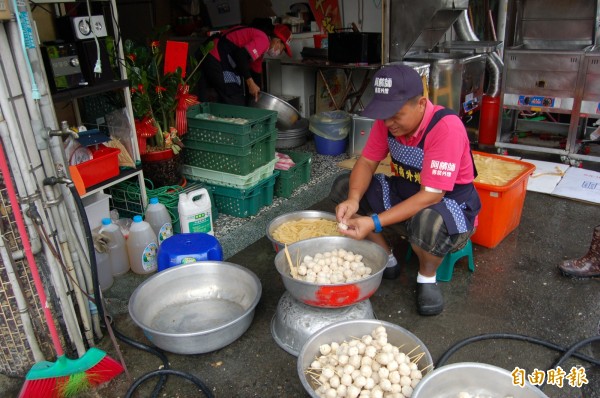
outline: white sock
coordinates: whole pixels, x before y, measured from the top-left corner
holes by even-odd
[[[392,252],[390,255],[389,253],[388,259],[386,265],[386,267],[393,267],[397,265],[398,264],[397,260],[393,254]]]
[[[430,277],[424,276],[422,274],[418,273],[417,278],[417,283],[436,283],[436,277],[435,275]]]

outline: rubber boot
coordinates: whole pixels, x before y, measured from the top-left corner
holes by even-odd
[[[580,258],[567,260],[558,265],[559,270],[565,275],[577,278],[583,278],[600,277],[600,225],[595,227],[590,248],[587,254]]]

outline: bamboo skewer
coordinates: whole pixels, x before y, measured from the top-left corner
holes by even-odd
[[[291,275],[293,278],[297,278],[298,275],[296,267],[294,265],[290,255],[286,244],[284,247],[284,251],[290,268]]]

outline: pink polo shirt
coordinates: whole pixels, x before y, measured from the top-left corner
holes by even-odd
[[[454,184],[466,184],[472,182],[474,177],[469,139],[462,121],[458,117],[446,116],[440,120],[428,134],[425,140],[423,148],[423,167],[421,173],[421,185],[448,191],[453,190]],[[388,130],[383,120],[376,120],[373,125],[365,147],[362,152],[362,156],[373,161],[382,161],[389,153],[388,140]],[[396,137],[397,141],[403,145],[416,147],[421,140],[425,130],[433,116],[434,112],[443,107],[434,106],[428,99],[423,119],[413,137]]]
[[[270,39],[265,33],[260,30],[253,28],[245,28],[234,30],[236,27],[230,29],[231,33],[223,32],[227,39],[240,48],[245,48],[248,53],[251,57],[253,61],[250,65],[250,67],[254,72],[261,73],[262,71],[262,60],[263,56],[269,48],[270,44]],[[217,47],[219,39],[215,39],[215,43],[214,47],[209,53],[218,60],[221,61],[220,55]]]

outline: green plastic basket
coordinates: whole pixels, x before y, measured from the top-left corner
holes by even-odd
[[[203,103],[189,108],[187,113],[188,131],[183,138],[207,143],[241,146],[247,145],[276,128],[277,112],[269,110],[216,103]],[[247,119],[246,123],[240,124],[225,120],[223,118],[230,118]],[[216,116],[214,120],[202,118],[209,115]]]
[[[183,165],[183,174],[188,180],[197,181],[213,185],[227,186],[237,188],[247,188],[254,185],[273,174],[274,168],[278,160],[277,157],[265,165],[260,167],[246,175],[239,175],[195,167],[187,165]]]
[[[272,175],[264,179],[254,186],[246,189],[242,189],[212,185],[207,185],[212,192],[217,207],[219,212],[233,216],[243,218],[252,216],[257,214],[262,207],[271,205],[273,201],[275,180],[280,173],[276,170]]]
[[[180,229],[178,209],[178,198],[180,193],[193,191],[203,187],[207,188],[212,205],[211,210],[213,221],[216,221],[218,217],[218,211],[211,191],[206,184],[199,182],[190,182],[184,187],[177,186],[177,188],[166,190],[160,188],[156,189],[149,188],[151,182],[146,179],[146,192],[148,198],[158,197],[160,203],[165,205],[172,219],[173,229],[175,233],[181,233]],[[120,218],[132,218],[136,215],[144,215],[145,211],[141,203],[141,195],[138,184],[126,181],[107,188],[111,197],[110,202],[110,208],[118,210]]]
[[[273,130],[270,134],[265,136],[252,144],[240,147],[226,145],[210,144],[196,145],[188,141],[184,142],[183,159],[185,165],[240,175],[246,175],[258,168],[270,162],[275,156],[275,148],[277,137],[277,130]]]
[[[284,151],[279,152],[289,155],[294,162],[296,164],[288,170],[279,170],[280,174],[277,178],[274,190],[276,196],[280,197],[289,198],[294,190],[298,188],[301,185],[309,182],[311,174],[311,165],[312,161],[311,154],[306,152]]]

